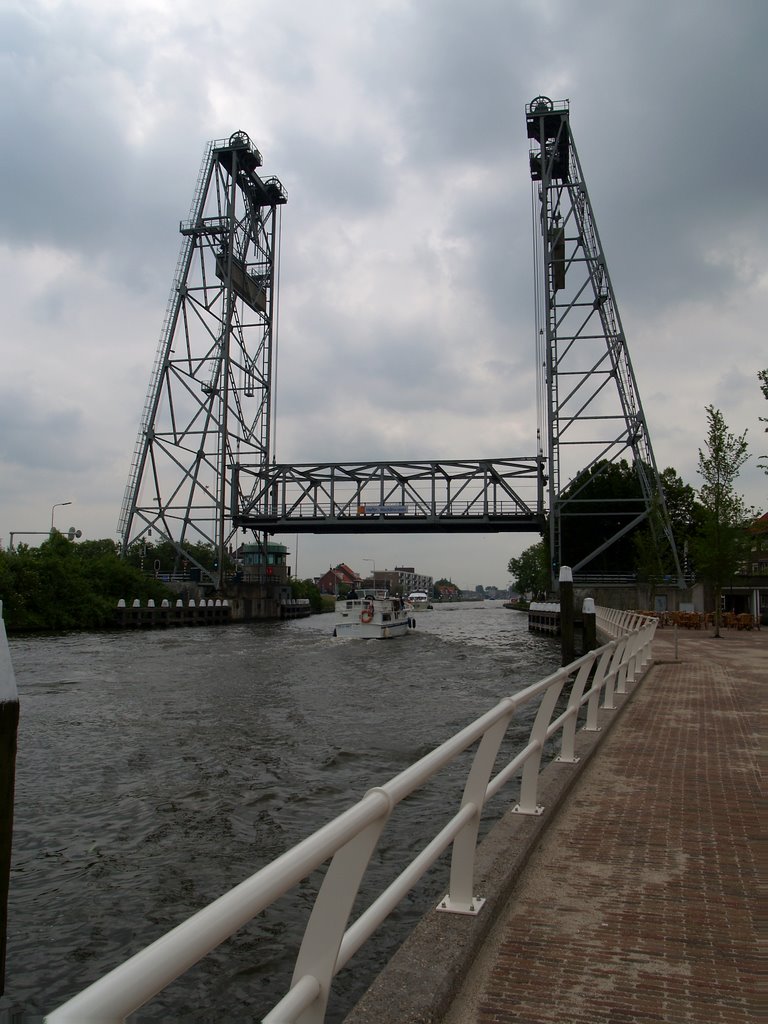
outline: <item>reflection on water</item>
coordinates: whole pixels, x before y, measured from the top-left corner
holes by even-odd
[[[23,1008],[23,1021],[35,1020],[341,812],[370,788],[389,779],[504,697],[556,669],[560,652],[550,641],[528,634],[526,618],[495,603],[440,606],[417,615],[418,629],[392,642],[333,639],[331,617],[319,616],[293,622],[140,633],[81,634],[10,641],[21,704],[6,989],[0,1009]],[[316,880],[311,880],[247,927],[130,1019],[141,1021],[258,1021],[286,989]],[[423,844],[422,823],[441,819],[460,796],[463,779],[456,769],[395,811],[364,883],[367,903]],[[338,977],[329,1021],[340,1021],[416,920],[445,888],[445,871],[438,869]],[[496,817],[516,794],[507,792],[491,809]],[[522,735],[522,725],[510,732],[510,745]]]

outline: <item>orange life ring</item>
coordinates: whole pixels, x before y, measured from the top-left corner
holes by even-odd
[[[374,613],[373,605],[368,605],[360,612],[360,619],[361,623],[369,623],[372,621]]]

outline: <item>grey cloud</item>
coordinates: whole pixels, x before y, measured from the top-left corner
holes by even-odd
[[[29,396],[20,391],[5,389],[0,394],[0,459],[11,474],[7,479],[7,485],[12,487],[14,467],[44,471],[57,470],[63,465],[74,467],[86,465],[88,458],[83,452],[80,441],[85,423],[82,411],[72,406],[59,409],[48,408],[39,396]]]
[[[46,375],[48,346],[78,351],[77,376],[99,388],[99,359],[88,360],[88,345],[112,346],[116,377],[148,380],[179,246],[178,224],[187,214],[205,143],[246,129],[289,192],[284,218],[277,435],[291,458],[477,457],[484,445],[521,454],[535,450],[534,336],[531,201],[523,105],[539,93],[570,99],[572,124],[661,463],[691,468],[708,401],[720,406],[736,430],[736,402],[756,421],[756,331],[766,309],[755,279],[766,264],[766,134],[762,129],[768,7],[755,0],[729,7],[713,0],[548,1],[466,0],[268,5],[260,0],[217,7],[191,0],[183,9],[159,5],[151,21],[130,6],[32,3],[0,13],[0,126],[6,143],[0,165],[0,243],[34,279],[34,250],[62,263],[62,274],[15,291],[8,309],[19,339],[5,355],[1,428],[14,463],[10,475],[31,494],[61,480],[57,466],[74,467],[83,493],[121,496],[142,404],[135,391],[114,395],[115,420],[94,431],[88,395]],[[346,401],[371,418],[359,432],[343,418]],[[723,320],[729,355],[710,336],[713,310]],[[34,392],[23,387],[33,352],[38,379]],[[112,532],[117,507],[104,523],[102,536]]]

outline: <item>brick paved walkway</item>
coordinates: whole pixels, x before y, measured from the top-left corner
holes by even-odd
[[[757,1019],[757,854],[758,832],[757,723],[768,678],[768,630],[752,633],[726,633],[721,640],[702,634],[679,636],[677,663],[672,631],[658,631],[654,649],[656,664],[579,782],[525,870],[507,912],[480,957],[445,1024],[631,1024],[637,1022],[740,1024]]]

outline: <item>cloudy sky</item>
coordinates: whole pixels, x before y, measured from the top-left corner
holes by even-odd
[[[48,530],[54,503],[57,528],[78,527],[87,538],[113,537],[181,240],[177,224],[188,212],[206,142],[245,130],[264,155],[264,173],[280,177],[290,198],[283,214],[277,414],[277,461],[504,457],[536,454],[536,428],[531,194],[524,108],[538,94],[571,101],[571,123],[603,242],[658,463],[673,466],[693,486],[710,402],[760,455],[768,446],[759,417],[768,413],[755,376],[768,362],[767,64],[768,5],[759,0],[232,0],[0,0],[0,288],[0,540],[7,547],[10,531]],[[507,583],[506,561],[538,538],[503,534],[464,538],[298,537],[298,574],[304,578],[344,559],[362,572],[405,564],[466,586]],[[754,457],[738,483],[748,501],[766,510],[768,484]]]

